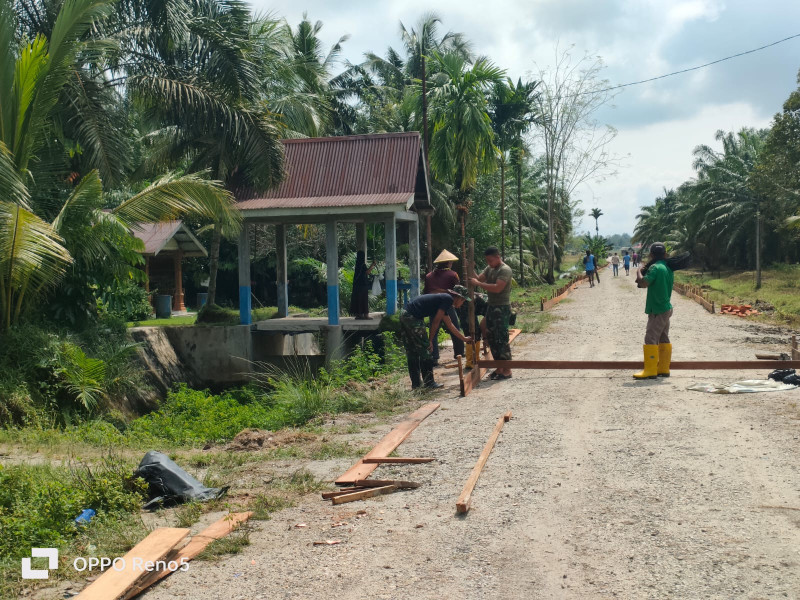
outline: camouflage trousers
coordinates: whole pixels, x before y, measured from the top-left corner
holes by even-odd
[[[490,305],[487,309],[486,317],[487,341],[494,360],[512,360],[509,338],[509,321],[511,313],[511,307],[508,305]]]
[[[432,360],[431,354],[429,350],[429,336],[423,320],[418,319],[404,311],[401,315],[399,320],[400,324],[400,337],[405,349],[407,358],[411,361],[412,359],[419,360]]]

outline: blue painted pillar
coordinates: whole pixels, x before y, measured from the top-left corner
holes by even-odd
[[[278,317],[284,317],[288,316],[288,287],[287,264],[286,231],[286,225],[279,223],[276,227],[276,251],[277,255],[276,264],[277,280],[276,278],[277,294],[277,303]]]
[[[239,290],[240,323],[244,325],[252,324],[251,297],[250,253],[249,232],[249,227],[247,223],[243,223],[238,242],[238,268]]]
[[[396,225],[394,213],[390,218],[385,221],[385,259],[386,263],[385,274],[386,296],[387,300],[386,307],[386,314],[391,315],[395,314],[397,310],[397,278],[396,255]]]
[[[334,221],[326,223],[326,253],[327,275],[328,317],[328,325],[339,325],[340,311],[338,269],[338,252],[337,223]]]
[[[408,222],[409,256],[410,280],[410,299],[416,298],[420,293],[420,252],[419,229],[419,221],[415,213],[415,220]]]

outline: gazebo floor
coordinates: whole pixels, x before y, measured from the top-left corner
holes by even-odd
[[[254,322],[251,328],[255,331],[282,333],[300,333],[317,332],[327,327],[328,323],[327,317],[310,318],[306,317],[291,317],[277,318]],[[353,317],[340,317],[339,324],[344,331],[377,331],[380,326],[380,322],[385,313],[381,312],[372,312],[369,320],[357,320]]]

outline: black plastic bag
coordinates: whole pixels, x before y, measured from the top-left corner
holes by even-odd
[[[144,479],[149,485],[149,500],[142,508],[149,509],[154,509],[169,505],[190,501],[205,501],[222,497],[228,490],[230,486],[219,488],[208,488],[180,467],[166,455],[157,451],[148,451],[133,474]]]
[[[776,381],[784,381],[788,377],[796,374],[795,369],[778,369],[773,371],[768,375],[768,379]]]

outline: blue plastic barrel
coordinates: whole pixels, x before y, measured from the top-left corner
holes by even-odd
[[[208,293],[197,293],[197,309],[200,310],[207,302],[208,297]]]
[[[155,308],[156,318],[160,319],[169,318],[171,317],[172,295],[157,295],[155,301]]]

